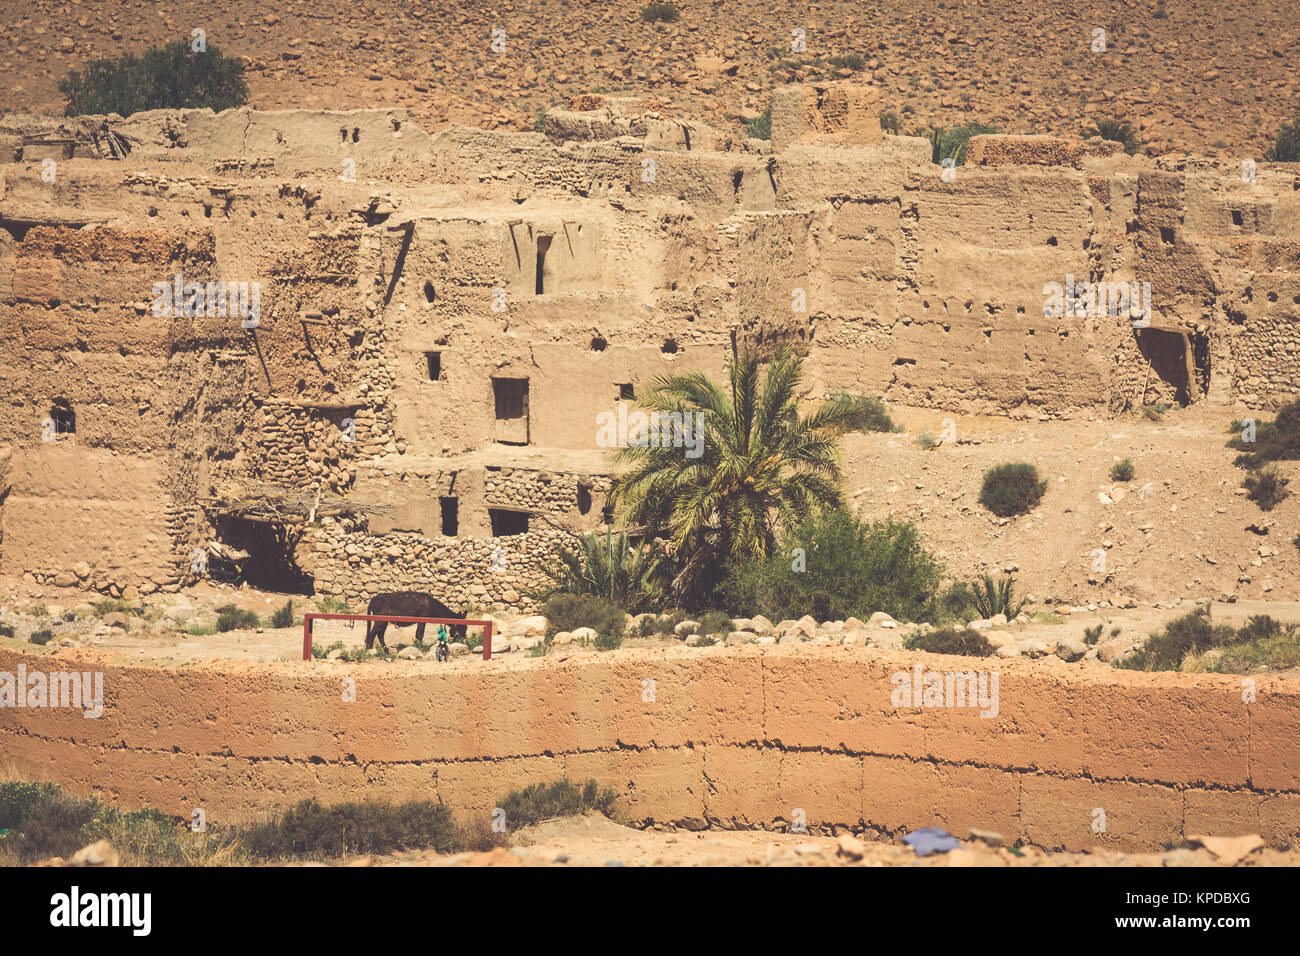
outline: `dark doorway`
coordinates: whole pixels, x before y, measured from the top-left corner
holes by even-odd
[[[496,425],[496,442],[504,444],[525,445],[529,442],[528,379],[502,378],[493,378],[493,384]]]
[[[243,563],[243,578],[250,586],[263,590],[287,593],[310,594],[314,593],[314,580],[297,566],[293,553],[293,546],[287,537],[285,528],[276,524],[226,515],[215,522],[219,541],[237,550],[247,552],[249,556]]]
[[[440,497],[441,519],[441,532],[444,537],[456,537],[458,533],[458,499],[454,497]]]

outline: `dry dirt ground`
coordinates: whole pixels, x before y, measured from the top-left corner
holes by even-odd
[[[292,0],[282,3],[118,0],[39,0],[0,8],[0,87],[7,110],[63,112],[57,80],[89,61],[188,37],[199,27],[224,54],[245,57],[252,106],[259,109],[405,107],[431,132],[446,123],[530,129],[537,113],[581,93],[631,90],[655,94],[668,108],[730,130],[763,110],[773,87],[796,80],[855,76],[881,86],[886,107],[900,114],[904,128],[981,121],[1013,133],[1074,133],[1097,117],[1129,120],[1153,153],[1174,150],[1255,158],[1300,107],[1300,78],[1294,69],[1300,22],[1293,0],[1251,0],[1230,4],[1190,0],[1050,3],[1039,0],[899,0],[890,3],[681,0],[676,24],[644,23],[639,0],[597,4],[507,3],[499,6],[414,0]],[[794,29],[805,31],[806,53],[790,51]],[[492,52],[492,30],[505,30],[505,51]],[[855,56],[863,65],[831,65],[831,58]],[[1105,50],[1094,52],[1097,30],[1105,31]]]
[[[1080,852],[1049,852],[1033,847],[1011,849],[974,840],[964,842],[961,848],[921,858],[907,845],[846,839],[829,836],[759,831],[672,832],[630,829],[595,813],[582,816],[546,821],[519,831],[510,847],[485,852],[448,855],[410,852],[349,860],[351,865],[412,866],[975,866],[1127,866],[1139,867],[1243,865],[1248,866],[1293,866],[1300,862],[1300,850],[1253,849],[1238,859],[1251,843],[1215,845],[1218,854],[1200,845],[1175,848],[1160,853]]]

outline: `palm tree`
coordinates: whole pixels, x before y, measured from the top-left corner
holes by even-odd
[[[665,536],[677,570],[671,586],[679,598],[705,599],[730,565],[769,555],[780,531],[807,518],[816,509],[843,506],[838,459],[838,435],[851,427],[852,400],[840,396],[801,416],[798,406],[798,390],[803,374],[803,358],[782,347],[765,364],[751,351],[728,361],[730,395],[701,372],[657,377],[641,404],[651,411],[704,417],[703,451],[691,458],[680,447],[633,446],[619,450],[614,461],[632,467],[614,483],[610,499],[623,508],[627,522],[643,525],[648,536]]]
[[[645,542],[633,544],[625,532],[615,534],[608,528],[605,537],[590,532],[577,539],[575,547],[559,549],[555,563],[543,570],[552,583],[538,595],[539,603],[558,593],[599,595],[632,614],[658,609],[664,593],[660,580],[662,557],[653,546]]]

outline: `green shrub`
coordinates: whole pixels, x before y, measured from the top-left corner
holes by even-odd
[[[15,635],[15,627],[8,625],[0,625],[0,637],[7,638],[13,638]]]
[[[883,400],[877,396],[841,392],[828,397],[828,403],[842,406],[846,409],[843,423],[846,431],[870,432],[894,432],[898,427],[891,417]]]
[[[1110,480],[1116,482],[1126,482],[1133,479],[1135,472],[1135,468],[1131,460],[1126,458],[1121,461],[1114,464],[1110,470]]]
[[[455,826],[450,809],[440,802],[422,801],[388,804],[370,801],[341,803],[324,807],[312,797],[270,820],[247,827],[238,833],[240,841],[257,857],[271,860],[295,857],[336,857],[348,854],[375,854],[407,849],[433,849],[439,852],[450,852],[458,849]]]
[[[601,636],[618,636],[620,643],[626,626],[626,613],[621,609],[600,596],[585,594],[556,594],[542,605],[540,612],[547,620],[546,638],[551,639],[560,631],[572,631],[580,627],[590,627]]]
[[[975,608],[980,617],[986,619],[998,614],[1004,614],[1009,621],[1017,617],[1024,606],[1024,600],[1016,602],[1014,581],[1009,575],[996,582],[991,574],[986,574],[981,581],[976,581],[972,588]]]
[[[1183,616],[1167,623],[1162,630],[1151,636],[1133,655],[1115,666],[1125,669],[1144,671],[1178,670],[1185,656],[1190,653],[1201,652],[1230,643],[1236,635],[1234,629],[1227,625],[1213,625],[1209,607],[1202,606]]]
[[[540,109],[535,112],[533,127],[533,131],[540,133],[545,133],[545,124],[546,110]]]
[[[593,812],[608,813],[618,795],[611,789],[601,789],[593,778],[580,787],[566,778],[547,784],[532,784],[520,790],[511,790],[498,804],[504,812],[507,826],[514,830],[555,818]]]
[[[616,633],[612,632],[599,632],[593,643],[596,649],[600,651],[607,651],[616,649],[622,646],[624,638],[622,631]]]
[[[978,631],[968,628],[945,627],[926,634],[916,632],[904,641],[906,649],[926,651],[933,653],[986,657],[994,654],[994,649],[985,636]]]
[[[603,535],[592,533],[583,534],[574,545],[560,547],[554,560],[542,569],[550,583],[533,595],[541,603],[558,594],[598,596],[636,614],[656,610],[662,606],[667,573],[661,552],[650,542],[635,543],[623,532],[614,535],[611,531]]]
[[[1025,463],[1009,463],[996,466],[984,474],[979,502],[999,517],[1010,517],[1027,513],[1038,504],[1047,488],[1047,481],[1040,480],[1035,466]]]
[[[83,71],[71,70],[57,87],[68,99],[66,111],[67,116],[115,113],[125,116],[144,110],[165,109],[210,108],[217,112],[242,105],[248,101],[248,90],[243,77],[244,65],[240,59],[224,57],[216,47],[209,45],[204,53],[193,52],[188,41],[178,40],[162,48],[152,47],[140,57],[127,53],[115,60],[96,60],[88,63]]]
[[[350,613],[350,609],[348,603],[343,599],[333,596],[326,596],[315,600],[316,607],[322,613],[332,613],[343,614]]]
[[[879,116],[879,120],[882,131],[895,135],[899,135],[901,129],[899,116],[896,112],[890,111],[882,111]]]
[[[714,646],[718,640],[717,636],[711,633],[698,633],[687,640],[687,645],[695,648]]]
[[[1126,153],[1132,155],[1136,153],[1140,146],[1135,130],[1128,123],[1115,119],[1105,119],[1096,122],[1092,128],[1084,131],[1084,138],[1098,136],[1104,140],[1121,143]]]
[[[830,58],[830,65],[837,69],[849,69],[855,71],[860,71],[865,68],[867,62],[865,58],[858,54],[836,55]]]
[[[1084,643],[1090,646],[1097,644],[1100,639],[1103,628],[1103,624],[1099,623],[1091,627],[1085,628],[1083,635],[1083,639]]]
[[[765,109],[763,113],[747,123],[746,132],[748,137],[763,140],[771,140],[771,106]]]
[[[1184,657],[1180,669],[1184,671],[1244,674],[1265,670],[1289,670],[1300,666],[1300,625],[1293,623],[1281,623],[1267,616],[1251,616],[1230,643],[1201,654],[1191,653]]]
[[[345,646],[341,640],[328,645],[323,645],[313,641],[311,651],[313,659],[323,659],[327,658],[329,654],[335,650],[344,650]]]
[[[135,606],[131,602],[120,598],[115,599],[103,599],[94,604],[94,613],[100,617],[113,612],[128,614],[138,614],[141,609]]]
[[[940,446],[941,442],[936,435],[931,431],[927,430],[920,433],[917,437],[917,444],[924,450],[933,450]]]
[[[780,546],[765,560],[754,559],[728,571],[721,590],[727,610],[746,617],[760,613],[776,621],[810,614],[818,620],[842,620],[854,615],[865,620],[875,611],[882,610],[899,620],[923,620],[931,614],[942,577],[942,566],[923,546],[916,525],[889,520],[867,523],[846,510],[838,509],[813,516],[784,535]]]
[[[1243,429],[1241,422],[1234,422],[1232,430],[1237,433],[1228,443],[1228,447],[1245,452],[1234,461],[1239,466],[1254,469],[1268,462],[1283,460],[1300,460],[1300,398],[1280,408],[1273,421],[1260,421],[1256,423],[1254,442],[1245,442],[1241,433]]]
[[[69,857],[87,843],[82,829],[102,811],[96,798],[79,798],[67,793],[55,784],[8,781],[0,784],[0,830],[8,830],[3,839],[3,848],[15,852],[22,862],[29,863],[52,856]]]
[[[688,619],[689,615],[684,610],[675,609],[660,616],[655,623],[655,632],[661,635],[670,636],[675,636],[674,628],[683,621]]]
[[[971,585],[965,582],[955,582],[942,592],[937,600],[934,615],[935,622],[957,621],[966,622],[979,615],[975,608],[975,596]]]
[[[1282,476],[1275,466],[1269,466],[1246,477],[1243,482],[1248,498],[1257,503],[1262,510],[1271,511],[1291,494],[1287,489],[1290,480]]]
[[[720,635],[724,636],[732,630],[731,623],[732,619],[730,615],[721,611],[709,611],[699,617],[699,627],[696,634],[707,635]]]
[[[1300,115],[1289,123],[1283,124],[1276,137],[1274,146],[1265,151],[1265,159],[1271,162],[1300,162]]]
[[[190,626],[186,629],[186,633],[192,636],[209,636],[218,632],[216,625],[200,624],[195,624]]]
[[[914,130],[913,134],[930,140],[932,150],[932,162],[937,165],[942,165],[944,159],[952,158],[955,166],[965,165],[966,151],[969,139],[975,135],[997,133],[998,128],[977,122],[970,122],[951,129],[939,128]]]
[[[272,628],[285,628],[290,627],[294,624],[293,601],[289,600],[281,607],[274,612],[270,619],[270,624]]]
[[[250,629],[258,627],[260,622],[258,615],[254,612],[241,609],[233,604],[229,604],[217,609],[218,616],[216,626],[218,631],[223,633],[238,629]]]
[[[680,15],[679,10],[671,3],[656,3],[649,4],[642,8],[641,13],[642,19],[647,22],[676,22]]]
[[[29,639],[31,643],[39,645],[46,645],[54,636],[52,630],[48,629],[40,629],[32,633]]]

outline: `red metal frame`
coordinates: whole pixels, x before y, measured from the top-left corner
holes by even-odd
[[[480,626],[484,627],[483,660],[489,660],[491,656],[491,645],[494,622],[485,620],[447,619],[385,615],[314,613],[309,613],[304,616],[303,661],[312,660],[312,621],[316,619],[329,620],[370,621],[381,621],[404,624],[436,624]]]

